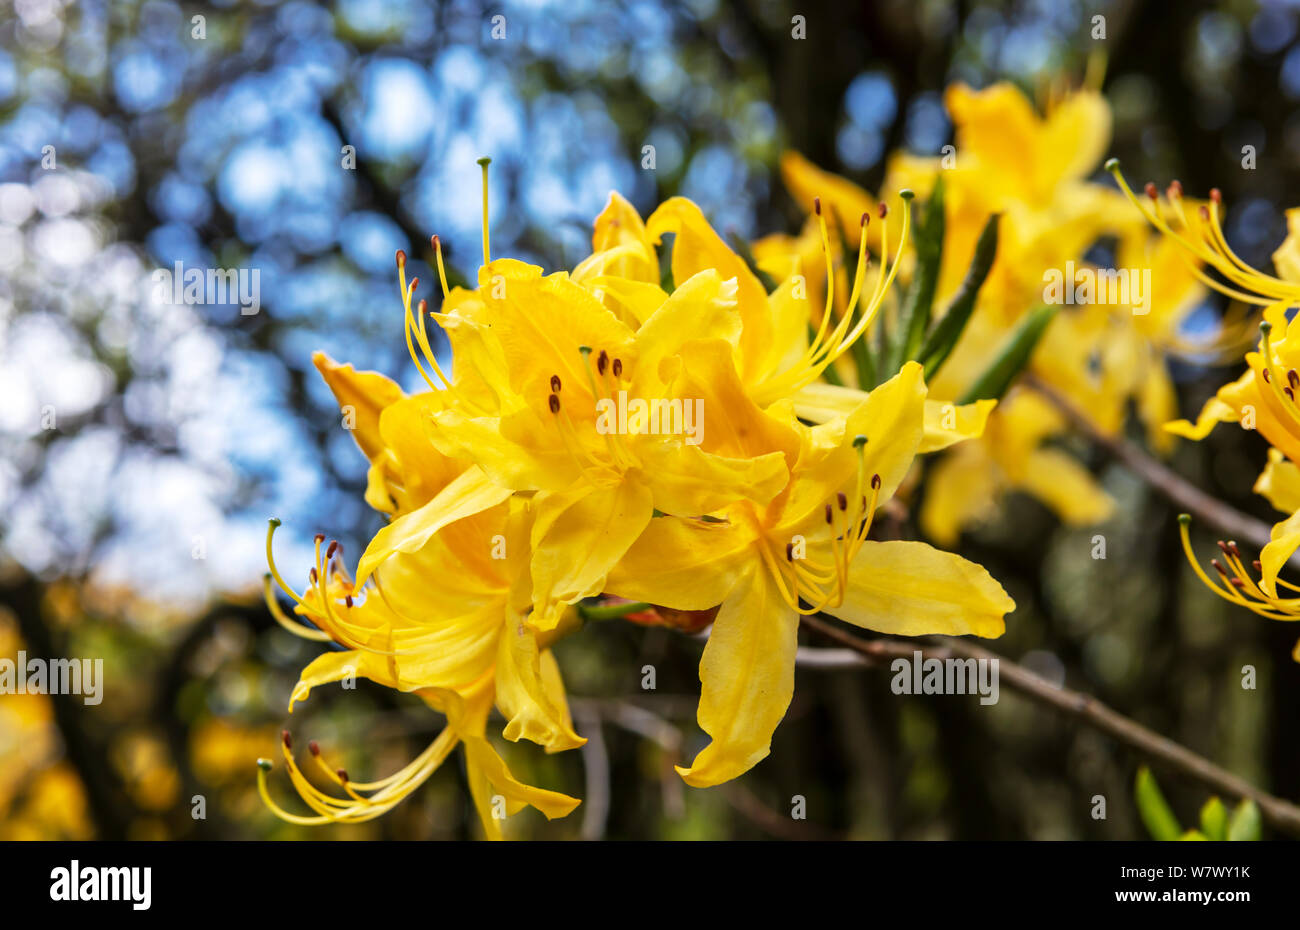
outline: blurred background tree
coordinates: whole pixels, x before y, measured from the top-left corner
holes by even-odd
[[[292,682],[316,649],[281,632],[258,603],[266,517],[281,517],[281,564],[306,567],[313,533],[340,537],[353,557],[383,521],[363,504],[364,466],[309,358],[316,349],[419,387],[400,336],[394,249],[428,261],[428,234],[440,234],[455,272],[471,275],[479,260],[478,156],[491,154],[493,250],[563,269],[587,254],[591,221],[615,188],[645,211],[676,193],[696,199],[718,229],[745,237],[799,226],[774,167],[787,146],[874,189],[892,150],[934,154],[952,138],[941,95],[948,83],[1012,79],[1032,92],[1059,74],[1078,80],[1090,54],[1102,47],[1116,120],[1113,150],[1137,179],[1180,177],[1190,194],[1224,190],[1230,240],[1248,262],[1266,267],[1300,177],[1300,14],[1295,3],[884,0],[855,4],[735,0],[492,3],[346,0],[330,3],[5,0],[0,42],[0,655],[103,657],[106,699],[89,707],[76,696],[0,695],[0,837],[468,837],[475,829],[462,774],[450,766],[385,820],[317,833],[279,824],[255,797],[252,760],[273,754]],[[510,751],[511,765],[587,801],[567,822],[520,818],[519,835],[574,837],[1142,838],[1130,788],[1139,759],[1118,745],[1007,692],[993,709],[962,698],[895,697],[879,671],[800,669],[797,695],[768,760],[738,782],[713,792],[686,791],[670,767],[703,741],[693,722],[700,641],[663,631],[603,623],[560,648],[586,749],[558,757]],[[1037,503],[1021,498],[966,544],[1021,604],[996,649],[1106,702],[1282,795],[1300,794],[1300,672],[1287,658],[1294,633],[1231,610],[1188,585],[1169,506],[1127,472],[1092,454],[1121,509],[1104,528],[1065,531]],[[437,728],[418,702],[362,684],[353,692],[325,689],[291,719],[358,774],[393,771]],[[1248,493],[1264,455],[1262,441],[1221,430],[1210,442],[1179,447],[1174,467],[1209,491],[1264,517],[1268,508]],[[156,304],[152,273],[176,264],[258,270],[261,306]],[[1195,411],[1225,372],[1180,367],[1185,412]],[[1174,806],[1194,810],[1205,792],[1168,774],[1161,780]],[[415,261],[424,296],[437,305],[431,270]],[[1089,558],[1093,532],[1108,536],[1108,559]],[[643,665],[659,669],[657,691],[640,690]],[[1259,669],[1258,690],[1240,688],[1242,666]],[[789,818],[792,796],[807,798],[808,820]],[[1109,798],[1108,820],[1090,817],[1095,794]],[[1256,167],[1243,169],[1243,146],[1255,147]],[[1107,38],[1090,38],[1100,14]]]

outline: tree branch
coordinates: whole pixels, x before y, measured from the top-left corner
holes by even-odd
[[[1231,538],[1249,541],[1255,548],[1262,548],[1271,541],[1271,527],[1263,521],[1243,513],[1196,487],[1133,443],[1121,437],[1107,435],[1099,430],[1090,419],[1054,388],[1028,374],[1023,381],[1058,408],[1071,425],[1144,480],[1181,509],[1216,527]]]
[[[1300,807],[1266,792],[1181,745],[1113,710],[1089,695],[1054,685],[1009,659],[956,638],[936,636],[933,641],[890,639],[863,640],[813,615],[802,620],[806,627],[861,656],[866,665],[881,666],[897,658],[912,659],[914,653],[920,651],[924,658],[968,658],[997,661],[1000,682],[1039,703],[1050,706],[1104,733],[1151,758],[1162,762],[1218,792],[1236,798],[1249,798],[1258,806],[1265,821],[1280,831],[1300,838]],[[825,650],[831,654],[827,661],[816,663],[821,667],[838,667],[845,664],[843,650]],[[811,650],[803,649],[799,654],[806,663]]]

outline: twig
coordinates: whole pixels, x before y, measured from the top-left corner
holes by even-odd
[[[1241,512],[1196,487],[1133,443],[1119,436],[1111,436],[1100,431],[1090,419],[1054,388],[1032,375],[1025,375],[1023,382],[1052,403],[1074,427],[1135,473],[1179,507],[1197,518],[1215,526],[1231,538],[1249,541],[1255,548],[1262,548],[1271,541],[1271,528],[1264,522]]]
[[[587,742],[582,748],[586,778],[586,799],[580,837],[585,840],[599,840],[605,837],[610,807],[610,764],[602,732],[601,715],[594,708],[584,706],[573,708],[573,712],[580,722],[583,731],[587,736]]]
[[[936,637],[937,644],[916,640],[877,639],[863,640],[816,617],[804,617],[803,622],[808,628],[863,656],[869,664],[880,665],[898,658],[911,659],[917,650],[926,658],[944,659],[957,657],[997,661],[1000,682],[1040,703],[1049,705],[1087,724],[1150,757],[1163,762],[1216,791],[1237,798],[1249,798],[1258,806],[1265,821],[1279,830],[1300,837],[1300,807],[1266,792],[1181,745],[1113,710],[1089,695],[1054,685],[1009,659],[956,638]]]

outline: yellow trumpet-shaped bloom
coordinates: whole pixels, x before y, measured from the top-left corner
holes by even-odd
[[[720,606],[702,660],[699,723],[713,740],[680,774],[691,786],[710,786],[741,775],[769,753],[771,736],[791,701],[798,617],[823,610],[860,627],[901,635],[948,634],[1000,635],[1013,602],[982,567],[917,542],[874,542],[867,539],[873,514],[902,481],[923,438],[925,389],[918,364],[909,363],[898,376],[876,389],[851,415],[811,428],[778,421],[752,403],[732,407],[733,444],[756,443],[798,451],[787,489],[766,507],[739,501],[704,520],[667,516],[655,518],[609,577],[606,590],[619,596],[688,611]],[[695,346],[688,370],[705,383],[725,367],[725,346]],[[733,395],[741,392],[738,379],[731,382]]]

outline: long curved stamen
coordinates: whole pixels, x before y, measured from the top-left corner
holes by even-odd
[[[274,620],[282,627],[297,636],[307,639],[318,641],[327,642],[332,640],[329,634],[321,630],[308,627],[288,617],[280,607],[276,600],[272,586],[272,576],[269,572],[264,575],[263,592],[265,603]]]
[[[1267,303],[1282,300],[1293,302],[1300,300],[1300,286],[1252,269],[1230,249],[1223,234],[1220,218],[1221,198],[1216,191],[1212,192],[1209,205],[1201,208],[1204,228],[1194,237],[1180,233],[1165,221],[1159,208],[1159,200],[1153,184],[1148,187],[1147,194],[1157,206],[1150,210],[1131,188],[1121,171],[1117,159],[1109,159],[1105,168],[1112,174],[1124,195],[1133,203],[1152,226],[1219,273],[1234,286],[1244,289],[1244,293],[1206,276],[1200,279],[1209,286],[1236,299],[1256,303]],[[1191,229],[1182,211],[1181,189],[1173,187],[1184,228]]]
[[[1265,618],[1283,621],[1300,620],[1300,598],[1284,597],[1268,594],[1263,588],[1246,570],[1235,543],[1220,541],[1220,547],[1231,570],[1231,574],[1214,559],[1211,563],[1218,573],[1221,583],[1214,582],[1202,568],[1192,548],[1189,529],[1192,517],[1183,513],[1179,517],[1180,537],[1185,556],[1199,580],[1221,598]],[[1298,591],[1297,586],[1278,580],[1283,587]]]
[[[258,789],[264,803],[277,817],[288,822],[303,825],[320,825],[333,822],[356,823],[368,821],[386,813],[412,793],[439,767],[459,740],[455,731],[448,726],[413,760],[397,773],[374,783],[354,783],[345,779],[342,771],[328,773],[335,784],[342,784],[349,797],[339,798],[324,792],[308,781],[293,759],[290,741],[286,732],[283,741],[282,750],[291,780],[303,801],[318,814],[313,817],[287,812],[270,797],[265,775],[271,768],[270,760],[258,760]],[[368,797],[362,797],[358,791],[375,791]],[[318,751],[313,744],[313,756],[319,760]]]
[[[443,295],[445,301],[450,295],[442,251],[440,237],[436,234],[431,236],[431,244],[434,250],[438,275],[441,288]]]
[[[481,166],[482,178],[482,237],[483,263],[485,267],[491,265],[489,234],[489,191],[488,184],[489,168],[491,161],[491,157],[482,157],[476,161]]]
[[[275,530],[282,524],[278,518],[271,518],[268,522],[268,530],[266,540],[266,555],[269,571],[284,593],[299,604],[305,607],[307,606],[303,598],[299,595],[285,582],[274,561],[272,550],[272,541]]]

